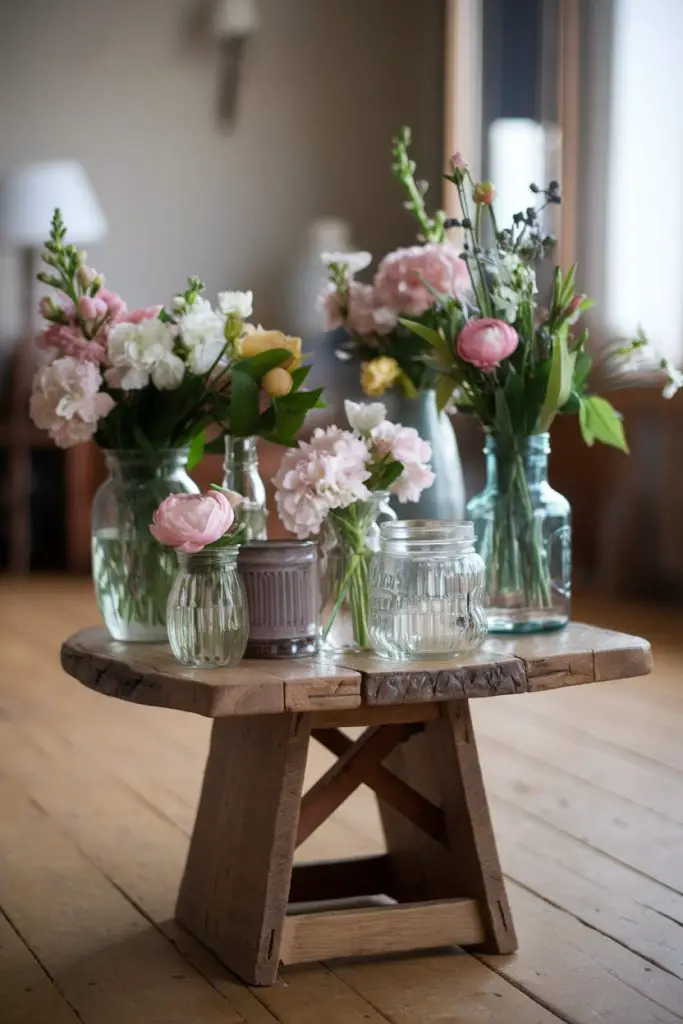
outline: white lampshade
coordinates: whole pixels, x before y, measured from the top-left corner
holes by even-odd
[[[107,223],[92,186],[83,167],[75,161],[53,161],[31,164],[9,172],[0,184],[0,235],[6,240],[22,246],[40,246],[48,235],[50,223],[55,208],[59,207],[68,230],[68,241],[80,244],[98,242],[107,234]]]

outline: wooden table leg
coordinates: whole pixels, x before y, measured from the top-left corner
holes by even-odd
[[[310,729],[310,715],[283,714],[219,719],[214,722],[201,796],[176,910],[176,919],[246,982],[263,985],[274,983],[277,974],[283,925],[287,906]]]
[[[387,769],[444,810],[448,841],[445,847],[380,799],[380,810],[387,840],[397,897],[402,901],[414,902],[455,897],[474,897],[479,904],[486,936],[477,949],[491,953],[511,953],[518,947],[495,842],[477,750],[468,701],[460,700],[441,705],[439,718],[424,723],[423,729],[391,754],[384,763]]]

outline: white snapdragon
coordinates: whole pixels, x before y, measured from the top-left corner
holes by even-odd
[[[106,372],[107,381],[113,387],[128,390],[138,390],[147,386],[151,381],[161,390],[171,390],[179,386],[184,376],[185,365],[182,359],[174,353],[175,327],[156,319],[148,319],[138,323],[122,323],[114,325],[109,332],[107,350],[110,367]]]
[[[381,403],[357,403],[346,399],[344,405],[347,420],[352,429],[363,435],[369,434],[376,427],[386,419],[386,407]]]
[[[221,313],[225,315],[235,315],[244,320],[252,314],[253,308],[253,291],[248,291],[244,292],[240,291],[227,291],[218,293],[218,307]]]
[[[346,266],[349,277],[353,277],[357,273],[367,268],[372,263],[372,253],[365,251],[348,252],[336,251],[321,252],[321,260],[328,267],[335,265],[341,265]]]
[[[208,301],[199,297],[178,320],[182,341],[188,352],[187,360],[190,371],[194,374],[199,375],[208,372],[220,357],[226,345],[225,332],[226,317],[222,314],[214,311]]]

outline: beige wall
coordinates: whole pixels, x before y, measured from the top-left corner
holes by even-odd
[[[273,324],[283,308],[288,266],[308,221],[333,212],[351,220],[356,243],[377,252],[412,238],[413,230],[389,171],[391,133],[404,121],[414,125],[417,155],[437,182],[441,156],[442,2],[435,0],[258,0],[265,24],[247,54],[237,126],[231,131],[217,125],[215,100],[219,71],[218,51],[188,41],[187,22],[200,4],[197,0],[21,0],[0,6],[0,172],[12,164],[47,158],[76,157],[86,166],[111,225],[108,239],[90,251],[93,262],[133,305],[165,300],[191,272],[206,278],[211,289],[254,287],[259,319]],[[15,255],[0,249],[0,334],[7,338],[17,331]]]

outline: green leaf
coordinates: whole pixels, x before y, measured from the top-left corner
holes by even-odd
[[[436,403],[438,412],[442,412],[450,400],[454,387],[453,381],[448,376],[440,376],[436,383],[435,390]]]
[[[243,358],[235,363],[232,372],[239,371],[248,375],[256,381],[260,381],[264,375],[272,369],[278,367],[292,359],[292,353],[286,349],[271,349],[251,356]]]
[[[552,343],[551,365],[546,393],[536,426],[535,433],[540,433],[548,430],[558,410],[565,405],[571,393],[575,359],[575,353],[570,353],[567,344],[567,329],[565,324],[555,333]]]
[[[612,446],[628,454],[629,450],[624,430],[622,417],[607,400],[599,396],[592,395],[581,398],[579,414],[580,428],[585,442],[590,446],[596,441]]]
[[[432,347],[440,349],[446,344],[439,332],[418,322],[403,318],[398,318],[398,322],[426,342]]]
[[[583,390],[592,366],[592,360],[589,354],[584,350],[578,352],[575,363],[573,385],[574,390],[581,394]]]
[[[231,370],[232,386],[230,410],[230,431],[234,436],[243,437],[251,436],[257,432],[259,423],[259,403],[260,389],[256,378],[236,366]]]
[[[524,385],[521,377],[511,365],[504,386],[504,395],[512,426],[513,434],[522,435],[526,433],[526,413],[527,405]]]
[[[203,456],[206,442],[204,430],[200,430],[192,439],[190,443],[188,461],[188,469],[191,470],[200,462]]]
[[[498,388],[495,393],[495,430],[497,435],[504,438],[511,438],[513,435],[513,425],[509,410],[503,390]]]
[[[293,383],[293,390],[297,390],[305,381],[312,368],[312,364],[308,364],[299,367],[291,372]]]

